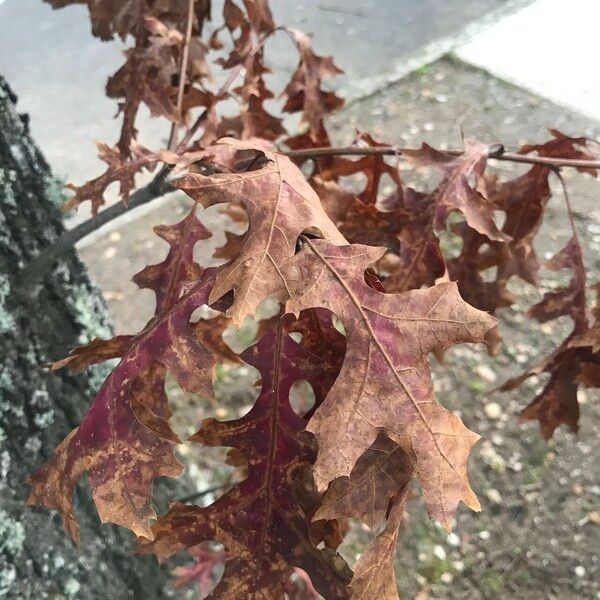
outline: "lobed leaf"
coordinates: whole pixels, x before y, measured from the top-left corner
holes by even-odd
[[[349,476],[358,459],[373,443],[382,429],[415,458],[416,472],[431,515],[449,529],[454,511],[460,499],[476,510],[479,504],[467,481],[466,466],[469,451],[479,437],[464,426],[460,419],[437,403],[434,396],[427,356],[429,352],[442,350],[455,343],[484,341],[497,322],[490,316],[469,306],[460,297],[455,284],[448,283],[400,294],[384,294],[369,287],[364,280],[364,270],[382,256],[384,249],[358,245],[334,246],[324,241],[306,241],[305,246],[286,267],[285,273],[291,296],[286,308],[294,313],[316,306],[328,308],[342,319],[347,337],[347,350],[340,374],[324,401],[309,422],[308,429],[318,438],[319,450],[314,470],[317,487],[324,491],[330,482],[341,476]]]
[[[142,543],[142,552],[153,552],[163,559],[183,548],[211,540],[223,543],[227,556],[223,577],[210,596],[215,598],[282,597],[295,566],[308,573],[316,589],[327,598],[345,598],[349,578],[347,568],[341,558],[328,550],[320,550],[312,543],[307,518],[293,498],[292,479],[295,471],[310,463],[313,458],[312,446],[300,435],[306,424],[289,406],[289,392],[292,384],[299,378],[314,380],[321,375],[320,361],[293,341],[284,331],[281,322],[276,331],[271,330],[255,345],[241,354],[244,360],[259,369],[262,377],[262,390],[251,411],[240,419],[224,422],[208,419],[190,440],[212,446],[231,446],[242,452],[248,462],[248,478],[206,508],[175,503],[153,528],[154,541]]]
[[[317,196],[307,183],[298,169],[288,158],[274,152],[262,149],[254,142],[241,142],[231,139],[223,139],[221,143],[229,146],[235,151],[258,151],[258,160],[263,157],[267,162],[256,170],[239,173],[221,173],[209,176],[192,173],[176,181],[175,185],[205,207],[227,202],[239,203],[248,213],[249,225],[237,257],[218,273],[210,298],[210,304],[234,289],[234,301],[227,313],[238,327],[246,317],[254,314],[257,306],[270,295],[283,303],[288,297],[284,279],[281,274],[281,267],[285,261],[294,255],[297,239],[302,232],[312,228],[317,230],[328,240],[338,243],[345,243],[344,239],[323,209]]]

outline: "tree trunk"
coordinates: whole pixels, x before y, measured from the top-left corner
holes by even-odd
[[[20,599],[64,598],[89,599],[162,598],[167,572],[158,568],[155,559],[133,555],[133,536],[112,526],[101,526],[85,483],[76,492],[76,503],[82,528],[82,541],[78,549],[69,539],[56,513],[25,507],[28,490],[25,477],[48,458],[59,441],[79,423],[92,395],[98,388],[107,372],[106,367],[91,368],[81,375],[73,376],[65,372],[51,373],[42,369],[45,363],[62,357],[72,348],[95,337],[110,335],[111,330],[101,295],[88,278],[85,268],[74,252],[64,258],[45,279],[40,293],[34,304],[19,300],[11,292],[11,283],[19,269],[48,246],[63,230],[60,207],[64,199],[59,184],[54,180],[42,155],[28,134],[26,117],[20,117],[15,110],[16,99],[4,79],[0,77],[0,598]]]

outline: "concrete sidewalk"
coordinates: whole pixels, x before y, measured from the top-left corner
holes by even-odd
[[[122,44],[101,42],[91,37],[87,7],[77,5],[54,11],[41,0],[5,0],[0,6],[0,69],[20,98],[19,109],[31,115],[31,130],[58,176],[80,183],[98,174],[104,165],[96,158],[93,140],[114,141],[118,136],[119,121],[113,120],[117,104],[105,97],[103,89],[106,79],[120,64]],[[333,55],[347,74],[332,83],[349,99],[369,94],[424,64],[433,61],[503,15],[527,4],[527,0],[277,0],[271,3],[277,21],[313,33],[315,46],[319,52]],[[274,40],[270,55],[275,72],[280,74],[275,86],[281,85],[294,66],[296,59],[287,39],[281,36]],[[140,141],[153,147],[168,134],[164,124],[149,118],[140,129]],[[216,1],[212,13],[218,16],[222,2]]]
[[[457,49],[456,53],[462,60],[476,65],[501,78],[595,119],[600,119],[600,71],[597,64],[600,48],[598,33],[600,25],[600,2],[596,0],[537,0],[532,4],[501,20],[494,26],[480,33],[469,43]]]

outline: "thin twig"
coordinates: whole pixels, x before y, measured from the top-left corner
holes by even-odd
[[[180,143],[177,147],[178,151],[184,150],[193,138],[197,131],[203,123],[208,115],[209,111],[212,107],[208,106],[203,110],[189,129]],[[244,63],[240,63],[230,72],[227,78],[216,93],[216,99],[222,99],[227,94],[231,86],[238,76],[244,67]],[[252,57],[262,48],[272,32],[268,32],[251,52],[249,56]]]
[[[231,486],[236,485],[236,482],[228,480],[227,481],[201,491],[190,494],[178,500],[183,503],[190,502],[198,499],[202,497],[224,489]]]
[[[188,4],[188,8],[186,32],[184,40],[180,69],[178,91],[176,108],[178,116],[182,121],[182,113],[183,99],[187,74],[189,55],[189,50],[193,26],[194,6],[195,0],[189,0]],[[178,123],[174,122],[172,124],[168,145],[168,149],[172,150],[176,141],[178,127]]]
[[[573,266],[574,281],[580,290],[579,300],[580,316],[575,312],[572,313],[576,330],[580,327],[587,328],[588,325],[586,311],[587,304],[586,293],[586,288],[587,278],[584,265],[583,250],[582,246],[579,240],[574,217],[574,213],[571,202],[567,184],[559,168],[552,169],[561,184],[573,238],[575,244],[576,260]]]
[[[367,147],[350,146],[346,147],[327,147],[285,151],[281,153],[293,159],[310,159],[325,156],[335,156],[352,155],[359,156],[378,155],[401,156],[409,148],[389,147]],[[499,147],[496,151],[490,151],[489,158],[505,161],[528,164],[546,166],[550,168],[565,167],[600,169],[600,160],[589,160],[547,157],[518,154],[504,151],[503,147]],[[444,150],[444,153],[456,156],[463,155],[464,150]]]
[[[173,189],[166,179],[172,167],[164,165],[149,184],[139,189],[131,195],[127,204],[119,202],[104,210],[94,217],[63,233],[53,245],[47,248],[21,270],[13,282],[12,289],[14,293],[24,300],[28,298],[32,300],[37,296],[44,276],[51,270],[57,260],[64,254],[73,248],[78,241],[109,222],[131,210],[160,197]]]
[[[164,179],[172,168],[164,166],[152,182],[132,195],[127,207],[119,203],[101,212],[95,217],[64,233],[53,246],[46,249],[43,254],[36,258],[20,272],[13,286],[15,292],[24,297],[30,296],[35,298],[41,281],[46,273],[51,269],[57,259],[73,247],[76,242],[115,218],[136,207],[151,201],[163,195],[172,188]],[[560,179],[564,189],[572,228],[576,234],[570,202],[564,181],[558,167],[593,168],[600,169],[600,161],[531,156],[505,152],[503,146],[491,147],[489,157],[494,159],[546,166],[554,171]],[[389,147],[351,147],[319,148],[281,152],[291,158],[316,158],[320,156],[363,155],[384,155],[401,156],[405,148]],[[182,150],[192,137],[192,128],[178,146],[178,150]],[[235,70],[222,87],[227,89],[239,71]],[[198,128],[208,112],[206,108],[197,119]],[[460,150],[445,150],[447,154],[459,156],[464,152]]]
[[[569,220],[572,231],[573,237],[579,245],[579,240],[574,219],[574,214],[567,185],[562,174],[558,168],[554,168],[553,171],[558,179],[561,185]]]

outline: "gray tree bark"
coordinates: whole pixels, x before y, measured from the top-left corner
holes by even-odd
[[[59,441],[80,422],[92,396],[106,375],[106,367],[91,368],[82,375],[72,376],[66,372],[48,373],[42,365],[65,355],[70,349],[95,337],[110,335],[111,330],[101,295],[88,278],[85,268],[74,252],[66,255],[44,279],[41,292],[33,305],[21,300],[11,293],[11,283],[18,271],[64,231],[60,209],[63,199],[60,185],[54,180],[42,155],[28,134],[26,118],[18,115],[15,108],[16,98],[0,75],[0,598],[19,599],[151,599],[165,597],[166,571],[158,567],[154,558],[133,555],[133,536],[112,526],[100,524],[85,484],[78,488],[75,501],[82,526],[82,541],[78,549],[63,530],[59,515],[43,509],[25,507],[28,490],[25,477],[48,458]]]

